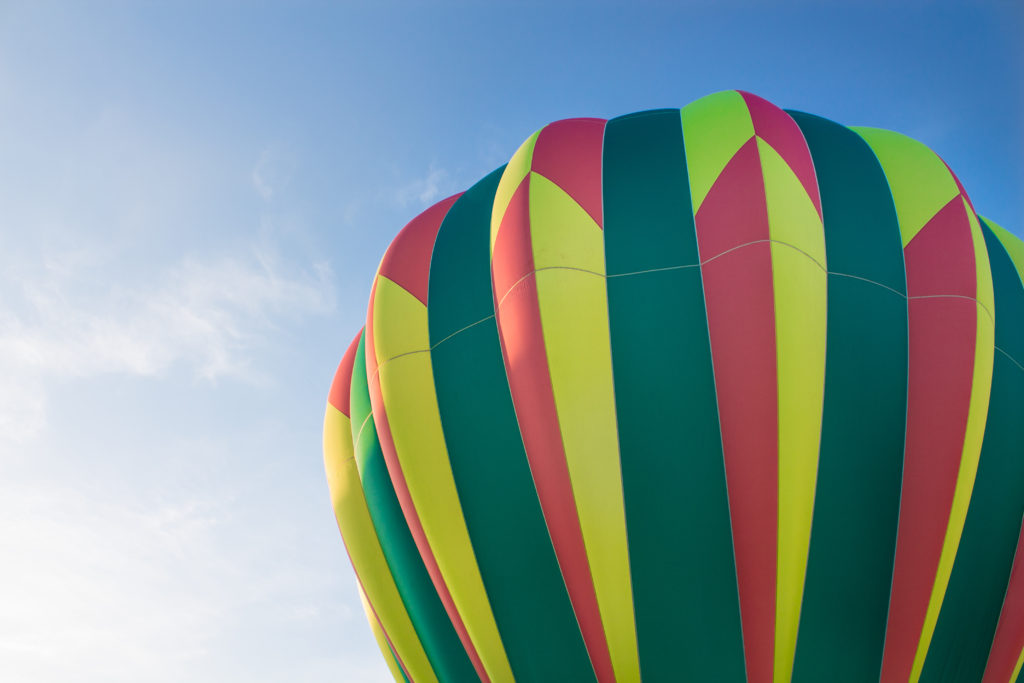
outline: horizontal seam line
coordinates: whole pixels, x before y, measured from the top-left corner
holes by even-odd
[[[994,324],[994,316],[988,308],[976,298],[962,295],[950,294],[935,294],[933,295],[929,295],[907,296],[908,300],[917,300],[943,298],[962,299],[974,302],[983,309]]]
[[[998,351],[1004,355],[1021,370],[1024,371],[1024,365],[1022,365],[1010,354],[998,346],[994,346],[994,349]]]

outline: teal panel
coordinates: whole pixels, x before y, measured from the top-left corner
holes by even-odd
[[[822,211],[826,226],[826,247],[829,272],[857,276],[906,294],[906,281],[901,238],[898,232],[893,236],[893,226],[898,224],[890,191],[881,166],[873,152],[860,136],[842,125],[818,116],[787,110],[800,127],[810,148],[822,196]]]
[[[401,597],[430,662],[439,679],[445,682],[474,682],[479,680],[428,574],[407,524],[387,469],[372,416],[360,429],[353,420],[353,430],[359,434],[355,444],[355,456],[359,464],[360,476],[370,514],[388,564]],[[359,399],[358,406],[369,406],[365,358],[365,334],[357,347],[352,379],[353,397]],[[353,400],[353,417],[357,402]]]
[[[501,168],[472,187],[450,208],[436,239],[431,262],[428,302],[431,353],[440,415],[457,488],[475,554],[498,628],[513,672],[517,681],[594,681],[594,675],[546,527],[521,438],[504,367],[494,314],[489,265],[489,237],[492,200],[500,177]]]
[[[699,260],[683,146],[680,112],[676,108],[635,113],[613,119],[605,133],[603,177],[606,221],[611,208],[616,220],[625,219],[628,224],[617,226],[613,247],[606,246],[606,271],[610,276],[694,264]],[[608,207],[609,191],[619,203]]]
[[[610,329],[625,506],[641,671],[644,681],[745,681],[744,654],[726,483],[703,289],[678,110],[660,110],[613,119],[607,124],[603,156],[604,220]]]
[[[1006,354],[1024,352],[1024,290],[1011,260],[995,235],[983,223],[983,231],[991,265],[995,298],[995,344],[1001,350],[995,353],[990,403],[981,455],[969,509],[949,582],[921,676],[922,683],[980,681],[984,672],[1010,575],[1024,508],[1024,370]]]
[[[897,533],[905,436],[908,360],[908,325],[901,237],[889,186],[875,156],[856,133],[825,119],[790,111],[805,135],[814,161],[822,200],[827,258],[829,263],[826,372],[820,456],[806,578],[792,681],[801,682],[877,680],[881,667]]]

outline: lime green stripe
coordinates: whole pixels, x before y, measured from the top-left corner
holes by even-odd
[[[726,485],[707,326],[679,110],[661,110],[612,119],[606,127],[603,164],[605,249],[608,273],[607,286],[615,396],[641,673],[644,681],[745,681],[744,657]],[[685,457],[679,457],[681,444],[685,444]]]
[[[885,168],[897,209],[903,245],[906,246],[935,214],[960,192],[950,171],[938,156],[922,143],[899,133],[876,128],[854,127],[855,131],[869,144]]]
[[[1024,241],[1001,226],[986,218],[985,223],[998,239],[1008,254],[1014,265],[1019,277],[1024,281]]]
[[[821,440],[811,536],[792,680],[797,683],[877,681],[881,665],[898,522],[905,431],[908,343],[903,254],[898,221],[888,183],[874,154],[857,134],[826,119],[790,111],[800,127],[811,150],[821,194],[827,259],[829,266],[826,371]]]
[[[681,110],[683,133],[685,137],[686,157],[689,169],[689,183],[694,213],[699,208],[715,181],[731,158],[755,134],[749,111],[741,95],[736,91],[723,91],[702,98],[688,105]]]

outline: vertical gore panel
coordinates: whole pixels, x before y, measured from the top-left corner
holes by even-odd
[[[678,110],[662,110],[618,118],[607,123],[603,162],[605,250],[608,274],[607,285],[617,415],[641,672],[645,682],[686,680],[745,681],[741,629],[725,478],[703,294]]]
[[[504,363],[520,430],[540,504],[581,632],[598,680],[607,683],[615,680],[609,647],[600,614],[562,440],[544,340],[530,234],[529,199],[530,178],[528,176],[515,191],[504,214],[494,214],[492,219],[493,253],[491,268],[497,321]]]
[[[760,97],[744,93],[743,97],[751,113],[763,175],[771,244],[777,360],[778,404],[778,541],[774,681],[790,681],[792,674],[810,538],[822,422],[827,326],[827,288],[826,259],[819,191],[809,150],[799,127],[788,114]]]
[[[435,243],[431,262],[428,312],[432,360],[441,418],[453,471],[479,567],[514,675],[521,681],[542,680],[593,681],[594,675],[551,544],[529,470],[504,369],[494,315],[488,258],[492,200],[503,169],[498,169],[466,192],[447,214]]]
[[[1024,399],[1024,370],[1013,358],[1024,358],[1024,291],[1012,262],[994,234],[986,227],[984,231],[993,277],[996,313],[995,344],[1000,350],[995,355],[991,396],[983,446],[971,501],[951,577],[922,674],[922,682],[981,680],[994,637],[1013,562],[1024,504],[1024,421],[1020,418]]]
[[[907,361],[907,309],[902,246],[893,201],[882,169],[869,147],[854,132],[823,118],[791,112],[810,146],[821,194],[828,268],[828,339],[821,443],[812,530],[793,677],[794,683],[829,681],[856,683],[875,679],[880,671],[897,530],[905,430]]]
[[[740,93],[732,92],[709,96],[683,108],[681,115],[702,274],[728,490],[748,681],[755,683],[771,681],[774,675],[778,541],[778,445],[779,441],[776,331],[770,229],[762,167],[750,114]],[[721,139],[721,149],[709,147],[711,139]]]
[[[605,121],[596,119],[572,119],[551,124],[542,131],[535,146],[529,189],[529,226],[541,325],[556,414],[591,576],[616,679],[623,682],[640,678],[614,400],[601,215],[601,159]]]
[[[918,680],[948,582],[978,464],[991,384],[992,358],[991,276],[980,230],[959,185],[946,165],[924,145],[899,134],[873,129],[855,129],[872,148],[886,172],[900,222],[907,276],[909,347],[907,429],[899,524],[881,681]]]
[[[365,615],[370,625],[375,639],[388,667],[393,679],[397,682],[409,683],[408,679],[399,662],[394,650],[388,641],[378,619],[361,586],[358,590]]]
[[[479,572],[452,473],[439,415],[429,350],[429,335],[426,306],[412,293],[385,277],[377,276],[372,319],[374,349],[377,363],[378,403],[371,385],[375,423],[379,416],[387,420],[391,441],[381,440],[385,455],[392,449],[426,539],[428,548],[420,547],[422,557],[432,552],[442,581],[434,581],[441,595],[441,585],[446,586],[471,642],[466,648],[472,659],[474,648],[487,675],[494,682],[512,680],[512,674]],[[388,462],[394,481],[396,469]],[[409,350],[395,354],[400,348]],[[429,259],[429,251],[422,258]]]
[[[1005,683],[1009,681],[1020,681],[1020,674],[1024,653],[1024,527],[1022,527],[1018,540],[1008,585],[1001,609],[993,643],[986,665],[983,683]]]
[[[323,439],[325,469],[335,515],[351,562],[359,583],[380,623],[386,639],[391,643],[402,666],[418,681],[437,681],[436,677],[396,586],[379,541],[359,478],[354,458],[350,417],[329,402],[325,415]],[[346,401],[336,400],[344,394],[342,387],[351,384],[353,366],[360,335],[349,347],[335,376],[331,396],[344,409]]]
[[[478,679],[467,655],[461,644],[420,556],[408,527],[389,475],[369,408],[369,391],[366,377],[365,346],[363,337],[356,352],[352,381],[352,406],[365,407],[360,414],[353,410],[353,439],[360,477],[370,514],[396,585],[429,659],[441,681],[474,681]]]

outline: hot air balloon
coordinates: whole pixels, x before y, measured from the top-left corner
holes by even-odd
[[[331,385],[324,430],[324,455],[333,505],[372,628],[396,681],[583,682],[1018,681],[1024,652],[1024,554],[1019,551],[1024,498],[1024,242],[976,212],[960,181],[933,151],[900,133],[849,127],[810,114],[788,111],[746,92],[727,90],[676,109],[549,123],[526,141],[506,165],[414,218],[389,246],[375,277],[364,329],[352,340]]]

